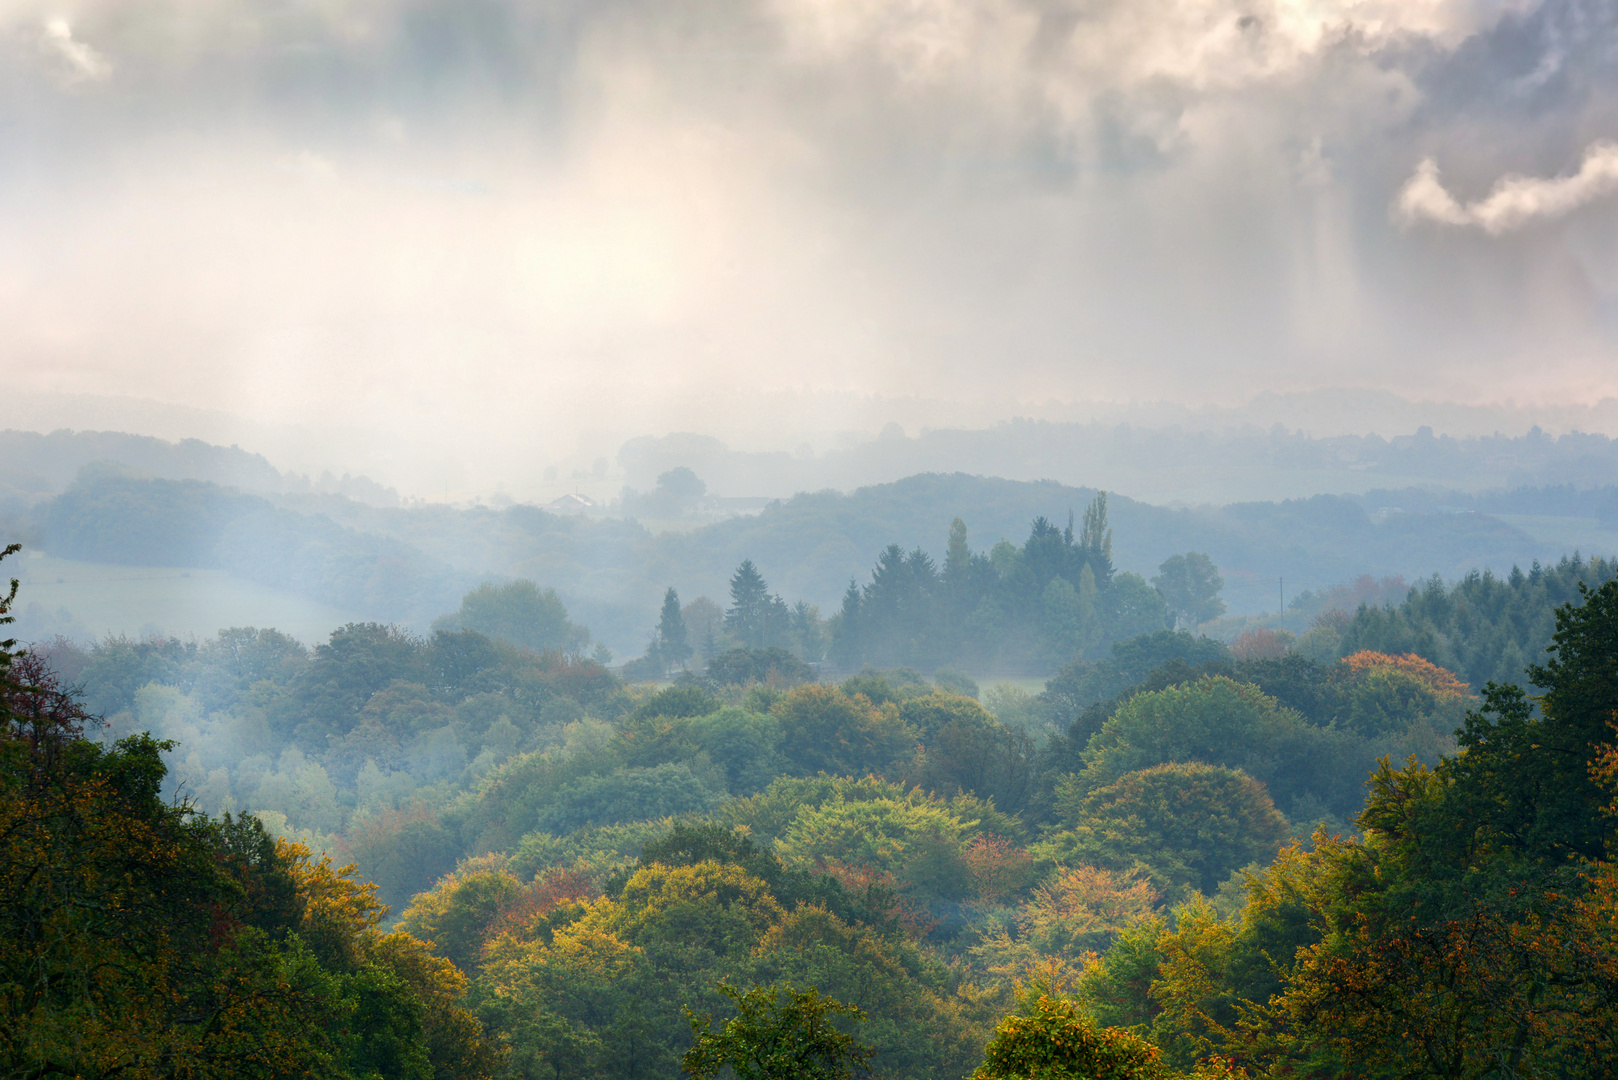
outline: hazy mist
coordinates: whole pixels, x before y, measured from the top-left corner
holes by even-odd
[[[1260,395],[1352,386],[1418,400],[1537,410],[1584,429],[1618,432],[1609,411],[1580,411],[1618,392],[1618,230],[1615,225],[1618,12],[1590,2],[1263,3],[749,0],[687,4],[438,2],[8,2],[0,3],[0,359],[10,390],[37,402],[129,399],[121,429],[239,441],[289,467],[361,467],[407,491],[531,482],[548,464],[612,454],[630,436],[699,431],[748,448],[824,453],[846,431],[986,426],[1016,416],[1117,419],[1130,401],[1234,408]],[[1316,404],[1288,425],[1354,429]]]

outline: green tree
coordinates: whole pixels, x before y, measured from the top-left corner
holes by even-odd
[[[1097,610],[1097,590],[1095,576],[1087,564],[1080,572],[1077,589],[1063,577],[1054,578],[1046,587],[1042,597],[1042,629],[1052,651],[1059,660],[1066,660],[1083,655],[1099,643],[1102,631]]]
[[[971,552],[968,543],[968,534],[967,527],[961,518],[955,517],[951,522],[948,534],[946,558],[943,573],[946,581],[952,582],[964,579],[971,571]]]
[[[666,591],[657,631],[656,649],[660,664],[664,670],[677,666],[683,667],[694,651],[690,642],[677,591],[671,586]]]
[[[382,900],[395,910],[402,910],[413,895],[430,887],[435,880],[453,870],[461,852],[456,840],[437,818],[423,807],[418,806],[403,810],[391,810],[371,818],[349,832],[348,843],[356,862],[365,878],[377,884]]]
[[[1153,1080],[1168,1077],[1156,1047],[1120,1027],[1097,1029],[1070,999],[1042,995],[1021,1013],[1006,1017],[998,1025],[986,1048],[983,1062],[972,1075],[972,1080]]]
[[[852,577],[843,596],[840,611],[832,618],[830,657],[845,669],[856,667],[864,654],[864,628],[862,618],[862,596],[857,582]]]
[[[909,699],[900,705],[900,718],[921,736],[924,750],[912,764],[910,776],[917,785],[946,796],[966,792],[990,800],[1005,813],[1020,813],[1034,795],[1039,779],[1034,760],[1034,746],[1027,734],[1000,723],[973,699],[941,691]]]
[[[1218,595],[1224,583],[1211,559],[1205,554],[1190,552],[1172,556],[1160,565],[1158,576],[1152,578],[1152,583],[1161,595],[1176,625],[1195,626],[1217,618],[1225,612],[1225,605]]]
[[[606,776],[586,776],[561,786],[553,795],[551,805],[539,818],[540,829],[560,835],[585,827],[650,820],[711,810],[724,799],[718,781],[697,774],[688,762],[666,762],[649,768],[633,767],[620,769]]]
[[[1118,641],[1125,641],[1163,630],[1169,623],[1168,609],[1162,595],[1138,574],[1126,572],[1114,575],[1101,595],[1101,605],[1107,624],[1107,635]]]
[[[1363,799],[1363,782],[1375,767],[1376,749],[1350,733],[1314,727],[1256,687],[1221,676],[1206,676],[1160,689],[1136,693],[1116,709],[1084,747],[1082,777],[1087,788],[1110,783],[1129,772],[1173,762],[1201,762],[1242,770],[1265,785],[1285,808],[1308,796],[1323,801],[1337,813],[1350,813]]]
[[[1268,861],[1288,835],[1288,826],[1262,786],[1238,770],[1191,762],[1160,765],[1126,775],[1089,793],[1071,779],[1060,786],[1056,808],[1063,827],[1038,849],[1069,864],[1098,865],[1121,871],[1136,865],[1146,866],[1157,888],[1174,899],[1193,889],[1211,896],[1221,882],[1238,869],[1256,861]]]
[[[680,466],[660,474],[656,481],[656,493],[683,503],[689,503],[701,498],[707,493],[706,484],[688,467]]]
[[[1580,584],[1581,605],[1567,604],[1558,610],[1547,664],[1530,667],[1530,678],[1548,691],[1535,703],[1520,687],[1487,685],[1482,709],[1469,716],[1457,740],[1465,752],[1441,767],[1470,801],[1472,814],[1521,857],[1550,861],[1601,858],[1614,838],[1613,819],[1600,813],[1608,798],[1587,767],[1613,739],[1612,726],[1618,706],[1618,580],[1592,590]]]
[[[908,749],[914,736],[894,711],[877,707],[861,696],[850,698],[839,689],[816,683],[797,687],[780,699],[771,710],[780,726],[782,752],[800,774],[811,775],[822,770],[837,775],[855,775],[883,770]]]
[[[1087,567],[1091,570],[1098,586],[1105,588],[1110,584],[1114,570],[1112,555],[1112,532],[1107,521],[1107,493],[1100,490],[1085,511],[1078,546],[1083,554]]]
[[[761,648],[765,646],[771,599],[765,579],[750,559],[744,559],[730,580],[731,607],[725,612],[725,628],[746,648]]]
[[[793,605],[791,611],[791,639],[794,648],[803,659],[810,662],[818,662],[826,655],[826,644],[825,623],[820,617],[818,607],[801,600]]]
[[[705,596],[700,596],[684,605],[681,613],[688,630],[688,637],[704,664],[728,646],[724,641],[724,612],[717,603]]]
[[[1482,708],[1468,717],[1460,737],[1464,752],[1430,769],[1415,759],[1396,769],[1384,758],[1358,823],[1365,837],[1346,840],[1316,833],[1312,852],[1285,848],[1273,867],[1248,882],[1248,903],[1235,927],[1208,912],[1180,912],[1175,931],[1157,938],[1161,967],[1151,978],[1151,995],[1166,1007],[1152,1025],[1267,1075],[1387,1076],[1480,1080],[1511,1076],[1610,1076],[1618,1056],[1618,888],[1608,796],[1611,721],[1618,692],[1618,586],[1608,585],[1559,610],[1553,660],[1533,672],[1547,692],[1537,703],[1518,687],[1487,686]]]
[[[859,1023],[865,1019],[862,1009],[821,995],[816,988],[798,989],[788,985],[755,986],[744,992],[723,984],[719,988],[739,1013],[716,1032],[711,1019],[686,1011],[695,1043],[683,1058],[683,1070],[695,1080],[710,1080],[728,1067],[738,1080],[844,1080],[867,1071],[875,1048],[862,1045],[832,1022],[839,1016]]]
[[[1508,684],[1520,681],[1531,659],[1544,653],[1555,627],[1555,612],[1564,605],[1580,603],[1580,584],[1596,589],[1618,577],[1618,560],[1597,558],[1585,561],[1576,554],[1544,567],[1536,562],[1527,572],[1515,567],[1506,577],[1475,570],[1449,585],[1436,577],[1410,589],[1405,599],[1395,607],[1366,604],[1344,622],[1335,625],[1333,657],[1368,649],[1391,654],[1415,653],[1458,674],[1478,692],[1489,681]]]
[[[519,580],[503,585],[485,583],[465,594],[457,612],[433,623],[435,628],[463,628],[475,630],[489,637],[536,651],[562,651],[581,655],[589,643],[588,631],[571,623],[565,606],[553,588],[540,589],[533,581]]]
[[[10,661],[0,687],[0,1069],[6,1076],[261,1078],[319,1075],[345,1080],[385,1075],[403,1080],[489,1077],[500,1062],[471,1017],[456,1005],[463,985],[456,971],[423,956],[423,942],[375,930],[384,909],[348,869],[313,861],[305,848],[270,839],[256,818],[208,819],[162,798],[165,744],[140,734],[107,747],[80,738],[85,715],[36,658]]]
[[[745,686],[762,682],[772,687],[781,687],[814,680],[815,671],[787,649],[773,646],[759,649],[733,649],[711,658],[706,673],[707,680],[718,686]]]

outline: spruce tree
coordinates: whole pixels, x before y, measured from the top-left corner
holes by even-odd
[[[747,648],[761,648],[764,644],[763,639],[771,600],[765,580],[750,559],[744,559],[730,581],[731,608],[725,614],[725,627]]]
[[[658,654],[664,669],[678,665],[682,667],[693,653],[677,592],[671,585],[666,591],[658,627],[657,640]]]

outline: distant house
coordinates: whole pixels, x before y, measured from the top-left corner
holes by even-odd
[[[579,494],[568,494],[556,499],[541,508],[547,511],[559,514],[583,514],[598,508],[598,503],[586,496]]]

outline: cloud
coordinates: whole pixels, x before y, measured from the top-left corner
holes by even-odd
[[[1618,144],[1602,141],[1589,145],[1576,174],[1548,179],[1509,175],[1499,180],[1487,197],[1464,206],[1441,183],[1436,162],[1430,158],[1422,160],[1395,203],[1397,216],[1408,225],[1423,221],[1456,226],[1477,226],[1492,235],[1500,235],[1534,222],[1560,217],[1618,190]]]
[[[71,84],[103,81],[112,74],[112,66],[105,56],[85,42],[75,38],[71,24],[65,18],[53,18],[45,21],[38,38],[40,49],[53,63],[62,81]]]
[[[325,420],[411,434],[423,457],[512,444],[535,470],[582,442],[667,430],[713,431],[735,445],[795,445],[881,422],[850,402],[928,400],[904,425],[988,423],[1063,402],[1152,398],[1231,403],[1259,392],[1350,385],[1425,397],[1503,398],[1509,376],[1532,370],[1535,392],[1558,400],[1618,389],[1618,227],[1510,231],[1508,224],[1564,203],[1589,180],[1524,181],[1525,191],[1469,206],[1450,192],[1482,190],[1508,168],[1548,177],[1601,134],[1618,132],[1618,6],[1602,0],[751,0],[674,4],[652,0],[209,0],[0,0],[0,326],[0,377],[29,390],[143,396],[275,422]],[[1457,245],[1389,220],[1390,203],[1414,220],[1503,229],[1491,245]],[[42,49],[61,78],[118,93],[39,93]],[[769,413],[747,405],[773,396],[824,404]]]

